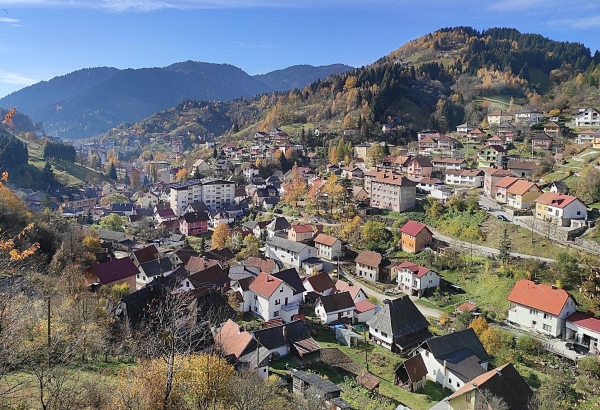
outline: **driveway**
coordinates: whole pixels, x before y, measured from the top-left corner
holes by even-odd
[[[347,280],[358,286],[359,286],[363,289],[367,296],[372,296],[382,301],[386,299],[395,299],[399,297],[395,295],[387,295],[373,290],[368,287],[364,286],[359,282],[351,275],[347,274],[341,269],[340,269],[344,275]],[[415,303],[415,305],[420,312],[426,317],[439,318],[442,312],[440,310],[421,305],[422,304]],[[411,300],[415,301],[419,298],[410,295]]]

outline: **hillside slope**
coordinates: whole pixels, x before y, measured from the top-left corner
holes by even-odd
[[[291,90],[297,88],[299,89],[318,79],[323,79],[333,74],[339,74],[353,69],[353,67],[342,64],[333,64],[324,66],[299,65],[291,66],[281,70],[276,70],[265,74],[253,76],[257,79],[268,86],[271,90],[280,91]]]

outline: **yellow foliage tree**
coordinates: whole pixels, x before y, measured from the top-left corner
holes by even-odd
[[[471,322],[471,323],[469,327],[473,329],[479,338],[489,327],[489,326],[486,320],[486,319],[481,316],[480,316]]]
[[[231,235],[231,231],[228,225],[224,222],[221,222],[215,229],[212,236],[212,249],[222,249],[227,246],[227,242]]]
[[[487,352],[491,355],[495,355],[499,352],[502,347],[500,337],[497,331],[492,328],[489,328],[483,332],[479,337],[483,345]]]
[[[186,168],[181,168],[176,174],[176,179],[178,182],[182,182],[188,179],[189,172],[188,171]]]

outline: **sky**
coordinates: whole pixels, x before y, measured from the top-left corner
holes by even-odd
[[[490,2],[474,0],[217,0],[0,0],[0,97],[29,85],[83,68],[104,66],[131,68],[166,66],[176,62],[189,60],[233,64],[252,74],[260,74],[298,64],[320,65],[342,63],[357,67],[371,63],[412,39],[440,28],[461,25],[482,29],[493,27],[513,27],[523,32],[539,33],[552,39],[581,42],[594,51],[600,48],[600,1],[564,0],[497,0]]]

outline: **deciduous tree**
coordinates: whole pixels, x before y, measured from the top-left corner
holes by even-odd
[[[214,230],[212,237],[212,249],[222,249],[227,246],[227,242],[231,235],[231,231],[229,227],[225,222],[221,222]]]

